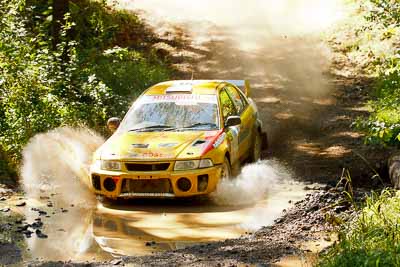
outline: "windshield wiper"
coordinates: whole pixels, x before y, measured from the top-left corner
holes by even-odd
[[[200,123],[196,123],[188,126],[186,126],[178,129],[187,129],[194,128],[202,126],[212,126],[210,127],[215,128],[218,126],[214,123],[204,122]]]
[[[149,126],[141,128],[134,129],[128,130],[131,131],[136,131],[153,130],[161,129],[165,130],[174,129],[174,127],[167,125],[151,125],[153,126]]]

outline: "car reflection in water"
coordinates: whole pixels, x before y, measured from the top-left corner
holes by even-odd
[[[186,206],[171,206],[167,205],[153,206],[143,206],[135,205],[133,206],[120,205],[108,207],[101,206],[93,213],[92,222],[92,230],[93,238],[104,251],[112,254],[132,256],[152,254],[152,252],[178,249],[201,243],[231,238],[239,237],[245,230],[240,225],[246,217],[247,207],[222,207],[202,205]]]
[[[160,251],[177,249],[182,248],[194,242],[174,241],[169,241],[147,233],[137,228],[130,226],[133,220],[108,214],[95,213],[93,216],[93,237],[100,247],[105,251],[112,254],[123,255],[144,255],[149,254],[154,251]]]

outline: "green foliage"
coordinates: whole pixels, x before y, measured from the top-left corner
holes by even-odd
[[[387,75],[382,75],[379,80],[376,87],[375,99],[370,102],[373,112],[367,120],[359,121],[358,124],[359,128],[363,129],[368,133],[367,138],[367,142],[373,144],[380,144],[382,143],[387,145],[398,146],[400,143],[400,89],[399,85],[400,79],[400,70],[397,70]]]
[[[143,53],[140,53],[134,50],[132,51],[125,48],[115,47],[106,50],[100,55],[96,57],[90,70],[94,72],[98,77],[108,85],[114,89],[112,90],[120,95],[129,96],[128,100],[131,101],[133,97],[135,97],[142,93],[144,89],[157,82],[167,79],[169,74],[165,66],[159,63],[155,63],[154,60],[149,60],[145,58]]]
[[[371,7],[370,12],[367,16],[367,19],[371,21],[377,21],[381,23],[385,26],[396,24],[398,25],[400,22],[400,2],[396,0],[369,0],[370,4],[371,2]]]
[[[400,51],[399,47],[400,29],[400,2],[395,0],[370,0],[366,1],[356,1],[360,4],[359,15],[356,19],[360,23],[355,25],[350,29],[346,29],[350,34],[352,41],[348,41],[344,50],[356,65],[360,66],[368,73],[376,77],[375,92],[371,95],[372,99],[368,104],[371,111],[370,116],[366,119],[361,119],[355,124],[358,128],[364,130],[366,134],[366,142],[369,144],[378,144],[388,146],[400,146]]]
[[[86,1],[70,1],[68,11],[62,19],[58,42],[54,48],[54,40],[52,8],[52,1],[36,0],[0,0],[0,144],[15,162],[20,158],[21,149],[33,135],[63,125],[71,125],[84,124],[97,129],[102,127],[109,116],[122,116],[134,98],[150,85],[169,78],[170,72],[167,64],[158,59],[150,50],[143,46],[143,38],[153,38],[144,25],[135,14],[111,10],[104,2]],[[135,36],[133,29],[142,36],[125,38],[124,36]],[[117,42],[127,46],[123,48],[117,46]]]
[[[356,219],[348,223],[345,227],[339,234],[340,242],[332,247],[321,260],[320,265],[328,267],[339,266],[400,266],[400,233],[399,229],[400,225],[400,192],[395,193],[391,191],[384,191],[379,195],[375,193],[366,199],[366,205]]]
[[[1,101],[2,112],[1,125],[2,130],[0,140],[7,152],[12,155],[18,157],[21,147],[36,133],[44,131],[63,124],[76,123],[90,118],[89,124],[94,125],[104,120],[107,112],[104,108],[104,104],[111,101],[110,90],[100,81],[89,81],[77,71],[79,67],[77,59],[76,42],[65,39],[58,45],[56,50],[51,50],[45,34],[35,36],[25,25],[27,19],[17,11],[23,2],[19,1],[2,1],[0,5],[2,9],[2,28],[0,41]],[[67,17],[61,36],[66,37],[66,33],[73,25]],[[95,118],[92,114],[96,114]]]

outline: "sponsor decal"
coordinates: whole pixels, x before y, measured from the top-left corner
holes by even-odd
[[[238,138],[239,132],[240,131],[239,127],[231,127],[229,133],[230,146],[231,150],[231,155],[232,159],[237,159],[239,155],[239,142]]]
[[[132,152],[128,154],[128,157],[133,158],[149,159],[150,158],[173,158],[175,157],[174,154],[158,152],[154,152],[150,151],[148,152],[140,153],[136,152]]]
[[[239,144],[240,144],[248,137],[250,133],[250,129],[246,128],[242,131],[241,132],[239,136]]]
[[[222,128],[221,130],[217,131],[215,135],[212,137],[206,138],[209,142],[205,147],[202,152],[201,155],[202,156],[204,155],[213,149],[219,146],[223,142],[225,138],[225,134]],[[215,146],[216,142],[218,144]]]
[[[225,139],[226,134],[224,133],[222,133],[215,141],[213,144],[213,147],[216,148],[220,145],[222,144]]]
[[[217,99],[215,95],[210,95],[188,94],[167,94],[165,95],[149,95],[141,97],[139,101],[140,104],[154,103],[161,102],[173,102],[181,104],[192,104],[196,105],[199,103],[217,103]]]
[[[149,144],[131,144],[132,148],[148,148]]]
[[[231,127],[230,130],[235,137],[237,137],[239,134],[239,126],[235,126],[237,127]]]
[[[158,146],[161,148],[172,148],[178,145],[178,143],[160,143]]]

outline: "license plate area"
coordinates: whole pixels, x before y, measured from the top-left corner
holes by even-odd
[[[140,178],[142,179],[123,179],[122,183],[121,192],[122,193],[142,193],[154,194],[167,193],[173,193],[173,190],[172,185],[169,179],[165,178],[155,179],[143,179],[143,177]]]

